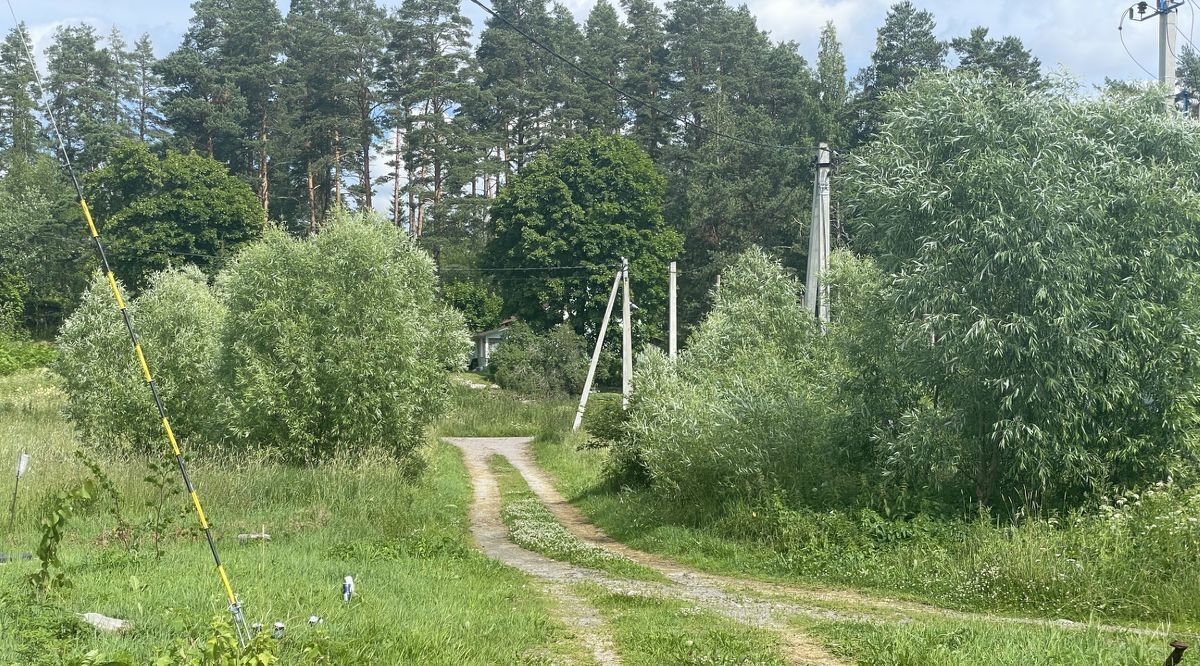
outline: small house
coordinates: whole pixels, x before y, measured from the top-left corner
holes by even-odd
[[[486,370],[490,363],[491,355],[507,334],[510,326],[517,319],[513,317],[505,320],[496,328],[478,333],[475,336],[470,365],[470,369],[481,372]]]

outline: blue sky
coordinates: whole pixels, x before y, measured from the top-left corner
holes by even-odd
[[[931,0],[914,3],[934,13],[940,38],[964,35],[975,25],[988,25],[993,36],[1012,34],[1022,39],[1048,70],[1063,67],[1085,83],[1102,83],[1106,76],[1121,79],[1147,79],[1122,48],[1116,28],[1121,14],[1129,5],[1129,0],[1086,2],[1059,0],[1029,0],[974,2]],[[115,24],[130,40],[148,31],[161,56],[177,45],[191,15],[190,2],[175,0],[12,0],[18,16],[32,28],[40,52],[57,24],[87,22],[106,32]],[[851,75],[869,59],[876,31],[886,12],[891,0],[746,0],[747,5],[776,40],[796,40],[807,57],[814,58],[819,30],[824,21],[833,21],[840,32]],[[1148,70],[1155,71],[1157,30],[1153,22],[1127,24],[1124,37],[1131,51]],[[1200,0],[1189,0],[1178,17],[1181,30],[1192,39],[1193,12],[1199,12]],[[582,21],[595,0],[562,0]],[[468,15],[478,24],[482,23],[480,10],[464,1]],[[0,15],[0,27],[6,32],[13,22],[6,12]],[[385,5],[394,6],[399,0],[385,1]],[[280,0],[281,9],[286,10],[287,0]],[[1181,36],[1178,41],[1181,47],[1187,41]]]

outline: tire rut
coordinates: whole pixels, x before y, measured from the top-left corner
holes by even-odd
[[[565,621],[577,630],[597,661],[602,664],[618,664],[619,660],[600,615],[569,588],[571,584],[589,582],[615,594],[683,600],[708,609],[741,623],[773,631],[780,636],[783,655],[792,663],[813,666],[841,666],[845,663],[835,658],[820,645],[788,624],[788,617],[799,615],[827,619],[850,619],[845,615],[788,601],[765,601],[730,592],[707,577],[670,562],[629,548],[604,535],[576,512],[575,520],[564,520],[567,504],[553,489],[546,477],[533,467],[526,450],[532,438],[442,438],[460,449],[474,489],[474,501],[470,514],[471,529],[482,551],[491,557],[538,578],[560,602]],[[667,584],[618,578],[602,572],[550,559],[512,543],[500,515],[500,496],[498,484],[487,464],[487,458],[495,454],[505,457],[520,471],[534,491],[571,532],[583,539],[619,553],[663,573],[671,582]]]
[[[860,608],[863,613],[804,610],[796,614],[827,619],[855,619],[878,620],[877,612],[895,613],[910,617],[925,615],[964,621],[975,621],[1024,626],[1040,626],[1064,629],[1092,629],[1115,634],[1130,634],[1155,637],[1168,637],[1169,632],[1153,628],[1084,623],[1063,619],[1049,619],[993,615],[948,609],[921,603],[868,595],[848,590],[820,589],[707,573],[667,558],[632,548],[608,535],[597,527],[559,493],[548,474],[534,461],[530,449],[533,438],[497,438],[487,440],[488,455],[494,453],[505,457],[523,476],[535,494],[567,529],[581,539],[599,545],[641,564],[658,570],[675,582],[686,585],[723,588],[793,602],[800,600],[829,603]]]

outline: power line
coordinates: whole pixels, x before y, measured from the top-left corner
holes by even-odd
[[[530,42],[589,79],[609,89],[628,100],[652,110],[666,117],[705,133],[728,140],[758,147],[778,150],[813,151],[818,149],[814,146],[804,146],[773,144],[734,136],[702,126],[692,121],[666,111],[647,99],[619,88],[601,77],[585,69],[569,58],[562,55],[540,40],[519,27],[480,0],[469,0],[474,4],[515,32]]]
[[[1157,79],[1156,75],[1152,73],[1137,60],[1126,44],[1123,31],[1123,24],[1129,10],[1122,10],[1118,28],[1118,32],[1121,44],[1129,58],[1144,72],[1153,79]]]
[[[521,272],[530,271],[584,270],[608,270],[620,268],[620,264],[616,265],[597,265],[587,266],[583,265],[569,266],[525,267],[491,268],[450,267],[440,269],[440,272],[473,273]]]

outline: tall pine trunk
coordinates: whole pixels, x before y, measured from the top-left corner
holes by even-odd
[[[268,121],[266,108],[264,104],[260,120],[259,147],[259,190],[260,200],[264,213],[264,226],[269,216],[269,192],[268,139]]]
[[[393,219],[393,224],[398,227],[401,227],[400,213],[401,199],[400,192],[401,162],[401,128],[395,128],[394,143],[393,191],[392,209]]]

